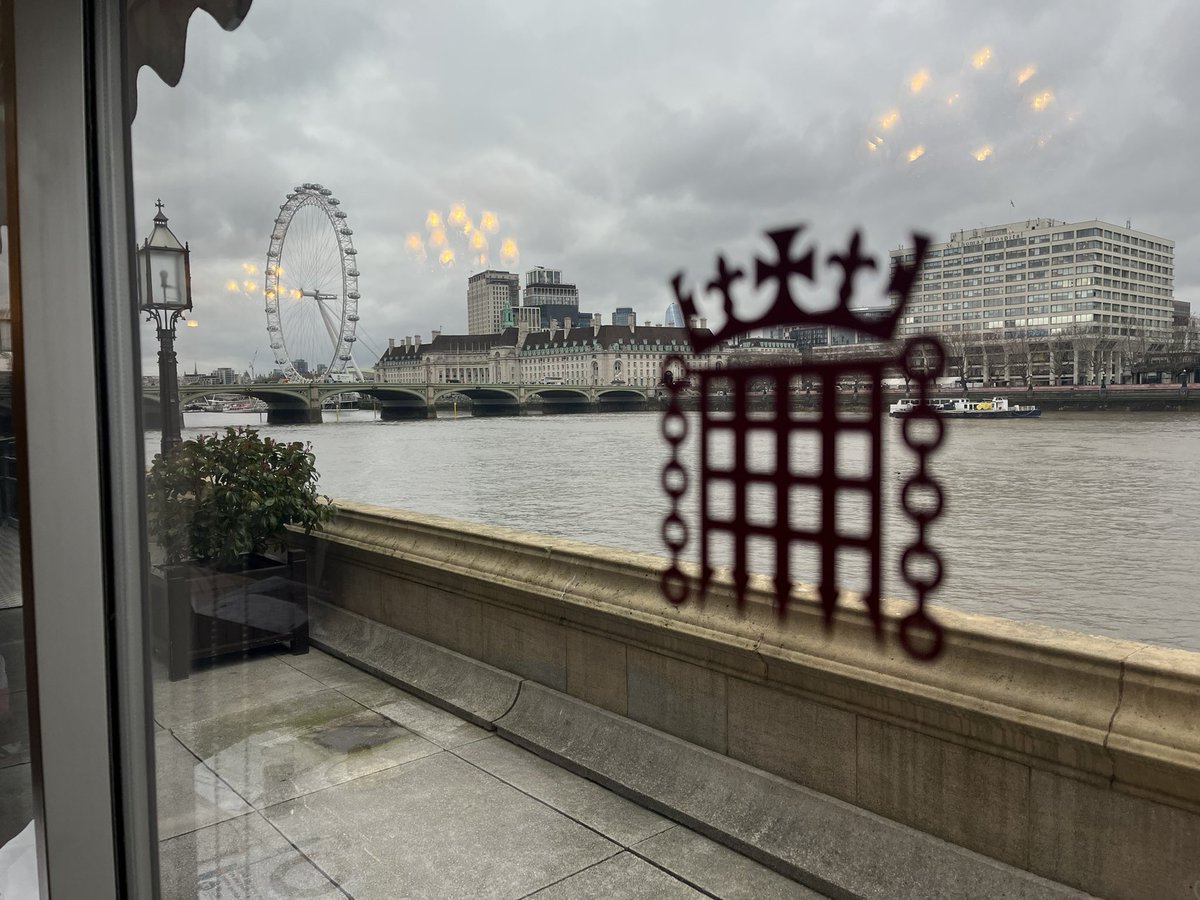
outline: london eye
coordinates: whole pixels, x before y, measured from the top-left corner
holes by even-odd
[[[362,379],[353,358],[359,302],[357,254],[346,214],[329,188],[317,183],[303,183],[288,194],[275,219],[266,261],[264,290],[268,337],[277,365],[289,381],[306,381],[350,374],[356,380]]]

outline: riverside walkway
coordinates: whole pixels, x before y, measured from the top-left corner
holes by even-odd
[[[262,652],[196,669],[186,681],[168,682],[163,671],[155,673],[155,705],[161,878],[164,897],[540,898],[815,898],[823,895],[344,662],[314,649],[302,657]]]

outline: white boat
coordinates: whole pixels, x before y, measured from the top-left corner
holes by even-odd
[[[268,405],[265,401],[255,398],[230,401],[224,404],[222,411],[228,413],[256,413],[268,411]]]
[[[929,405],[938,410],[943,418],[964,419],[994,419],[1037,418],[1041,416],[1041,410],[1035,406],[1025,406],[1009,403],[1008,399],[1003,397],[994,397],[990,400],[976,401],[960,398],[941,400],[935,399],[929,401]],[[919,400],[912,398],[904,398],[889,406],[889,416],[896,417],[904,415],[920,404]]]

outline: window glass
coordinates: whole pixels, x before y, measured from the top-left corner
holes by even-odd
[[[1128,34],[1053,11],[1035,23],[1010,6],[910,23],[882,13],[874,30],[835,3],[819,13],[778,4],[752,14],[705,2],[693,9],[585,9],[518,3],[489,6],[326,4],[255,0],[244,23],[228,33],[202,15],[191,24],[184,77],[174,89],[142,70],[133,140],[139,276],[157,307],[142,331],[156,721],[163,870],[175,895],[202,892],[205,876],[248,894],[281,878],[321,893],[347,867],[324,864],[353,841],[304,807],[386,781],[417,760],[447,753],[411,712],[425,708],[312,646],[313,610],[331,600],[355,615],[382,620],[397,588],[374,562],[335,577],[322,542],[241,539],[276,487],[268,484],[210,510],[211,484],[232,471],[248,480],[268,451],[306,468],[307,525],[321,525],[323,496],[393,510],[661,556],[664,374],[689,379],[687,402],[701,403],[690,377],[706,369],[833,360],[854,344],[896,349],[824,316],[839,297],[827,262],[858,225],[879,268],[859,274],[854,305],[887,316],[887,264],[914,263],[913,231],[931,236],[901,335],[941,334],[949,351],[944,379],[1045,408],[1037,429],[956,430],[941,465],[955,523],[938,523],[949,574],[933,600],[964,611],[1200,650],[1200,614],[1190,600],[1197,567],[1126,514],[1177,490],[1200,512],[1189,453],[1199,435],[1192,419],[1117,418],[1107,397],[1166,378],[1196,381],[1194,321],[1167,303],[1200,285],[1191,255],[1180,254],[1179,292],[1173,291],[1174,242],[1193,241],[1188,213],[1154,209],[1151,201],[1183,182],[1169,165],[1131,165],[1127,142],[1155,132],[1143,91],[1185,97],[1174,79],[1130,89],[1120,78],[1059,61],[1061,33],[1084,27],[1077,43],[1154,66],[1166,26]],[[817,272],[787,281],[809,318],[786,326],[770,322],[755,279],[770,248],[761,230],[803,220]],[[752,325],[679,365],[685,339],[730,324],[713,272],[716,253],[738,274],[729,305]],[[536,654],[553,640],[464,615],[462,646],[488,661],[503,640]],[[1076,227],[1067,218],[1096,207],[1096,184],[1111,186],[1105,208],[1137,210],[1139,238],[1118,222]],[[441,582],[424,586],[425,624],[455,616],[459,599]],[[1068,387],[1096,398],[1088,416],[1057,415]],[[687,323],[669,278],[681,270],[700,307]],[[1093,317],[1092,296],[1127,305],[1119,324]],[[795,391],[797,422],[819,409],[817,392]],[[1105,264],[1104,280],[1073,277],[1077,259]],[[1128,612],[1149,578],[1163,589],[1145,609]],[[900,422],[884,422],[888,453],[904,451]],[[980,53],[976,14],[997,33],[996,47]],[[754,385],[748,420],[767,413],[767,390]],[[350,757],[347,734],[381,736]],[[1142,465],[1149,446],[1163,449],[1162,471]],[[1161,151],[1188,172],[1185,148]],[[816,574],[796,554],[797,582]],[[902,589],[889,561],[885,589]],[[907,71],[920,56],[930,78]],[[815,52],[795,52],[799,33]]]
[[[14,321],[19,322],[18,292],[13,289],[19,280],[12,248],[15,235],[15,185],[11,180],[15,169],[7,163],[8,132],[13,126],[13,118],[6,109],[13,87],[7,82],[13,69],[7,53],[12,44],[7,35],[0,33],[0,88],[0,165],[5,180],[0,196],[0,857],[5,863],[2,884],[14,891],[36,891],[33,823],[34,811],[29,712],[29,687],[25,665],[32,654],[26,644],[26,618],[30,613],[23,594],[23,535],[18,513],[18,494],[21,489],[18,472],[19,423],[13,412],[14,379],[21,369],[20,355],[14,355]],[[0,32],[8,30],[10,6],[0,3]]]

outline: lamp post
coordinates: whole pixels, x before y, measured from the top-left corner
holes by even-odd
[[[192,308],[190,285],[190,250],[186,244],[181,244],[167,225],[168,220],[163,211],[163,203],[158,200],[153,232],[137,250],[138,284],[140,307],[147,315],[147,320],[156,322],[159,344],[159,381],[162,428],[161,452],[165,457],[181,444],[181,424],[176,357],[174,346],[176,322]]]

